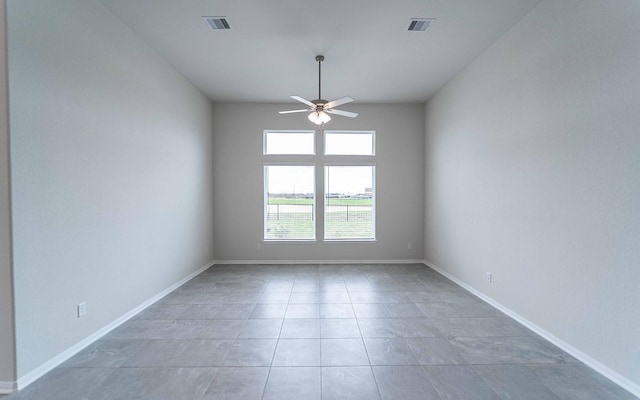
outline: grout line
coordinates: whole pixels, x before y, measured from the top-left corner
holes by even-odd
[[[362,331],[360,327],[359,321],[355,313],[355,309],[351,300],[351,296],[349,294],[351,308],[353,312],[360,334],[360,338],[362,342],[366,354],[369,361],[369,369],[374,379],[379,398],[382,399],[382,394],[374,372],[372,364],[364,338]],[[347,286],[347,292],[350,293]]]

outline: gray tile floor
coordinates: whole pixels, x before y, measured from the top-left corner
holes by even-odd
[[[484,399],[636,399],[629,394],[538,336],[423,265],[390,265],[214,266],[72,358],[21,392],[3,399],[65,399],[151,399],[155,400],[204,399],[365,399],[452,399],[461,400]]]

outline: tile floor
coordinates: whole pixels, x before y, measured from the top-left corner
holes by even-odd
[[[443,400],[504,399],[613,399],[636,399],[567,354],[425,266],[417,265],[316,265],[310,266],[218,265],[207,270],[17,394],[2,400],[147,399],[157,400],[202,399],[324,399],[439,399]]]

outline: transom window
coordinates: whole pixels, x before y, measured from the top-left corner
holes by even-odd
[[[325,131],[325,155],[366,155],[371,156],[375,155],[374,140],[374,132],[370,131]]]
[[[264,139],[263,154],[268,155],[311,155],[315,154],[315,131],[264,131]]]
[[[264,166],[264,241],[315,241],[317,237],[327,241],[375,241],[375,131],[323,131],[278,131],[265,131],[263,144]],[[316,154],[315,148],[325,149],[321,154]],[[315,202],[317,198],[324,199],[319,203]]]

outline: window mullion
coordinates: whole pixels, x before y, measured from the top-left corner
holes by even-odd
[[[321,128],[316,131],[316,167],[315,171],[316,175],[316,204],[315,208],[316,238],[320,239],[324,237],[324,184],[324,132]]]

